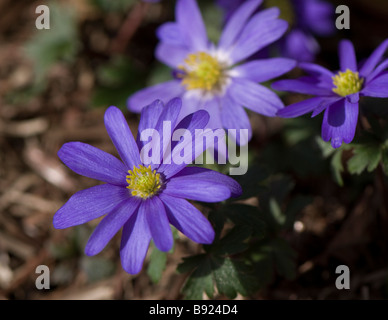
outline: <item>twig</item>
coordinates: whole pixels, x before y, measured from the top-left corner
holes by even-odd
[[[123,53],[128,44],[140,25],[143,20],[148,9],[150,4],[148,3],[139,2],[130,10],[126,18],[121,26],[117,35],[112,41],[111,46],[111,51],[116,54]]]

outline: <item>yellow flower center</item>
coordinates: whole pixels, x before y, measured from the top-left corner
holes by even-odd
[[[184,61],[185,65],[178,66],[178,69],[183,72],[178,74],[178,77],[182,78],[182,83],[186,88],[187,90],[200,89],[208,91],[218,91],[220,90],[224,80],[224,69],[221,63],[215,58],[207,53],[203,52],[198,52],[193,54],[189,54]]]
[[[130,174],[126,176],[128,185],[127,188],[131,190],[131,195],[139,197],[146,199],[151,197],[158,193],[161,187],[161,183],[160,174],[155,172],[157,170],[152,170],[150,165],[146,167],[140,164],[139,167],[135,167],[127,172]]]
[[[290,0],[265,0],[263,5],[267,8],[274,7],[278,7],[280,11],[280,16],[278,17],[288,22],[290,27],[294,24],[295,20],[295,14],[293,6]]]
[[[359,76],[358,72],[354,72],[348,69],[344,72],[338,72],[338,74],[332,77],[334,87],[332,90],[339,95],[344,97],[358,92],[361,90],[364,79],[363,78],[359,78]]]

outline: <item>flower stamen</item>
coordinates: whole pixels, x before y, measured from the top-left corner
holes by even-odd
[[[359,73],[358,72],[354,72],[348,69],[344,72],[338,72],[338,74],[332,77],[334,87],[332,90],[339,95],[343,97],[359,92],[361,90],[364,79],[359,77]]]
[[[178,69],[182,72],[178,73],[178,78],[182,78],[182,83],[186,88],[187,90],[200,89],[208,91],[216,91],[220,89],[224,79],[224,72],[222,64],[214,57],[204,52],[198,52],[193,54],[189,54],[184,61],[185,65],[178,66]]]
[[[126,176],[126,180],[128,184],[127,188],[131,190],[132,196],[136,196],[145,199],[149,198],[153,196],[158,193],[161,187],[161,183],[160,174],[155,172],[157,170],[152,170],[150,165],[146,167],[140,164],[139,167],[135,167],[127,172],[130,174]]]

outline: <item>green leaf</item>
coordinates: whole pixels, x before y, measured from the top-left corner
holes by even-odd
[[[388,175],[388,150],[387,148],[383,148],[381,155],[382,153],[382,163],[381,161],[383,169],[386,175]]]
[[[348,169],[351,174],[359,174],[365,170],[366,168],[368,172],[372,172],[376,168],[380,161],[382,156],[380,146],[377,144],[371,144],[361,144],[355,145],[354,150],[354,155],[348,162]]]
[[[225,207],[222,211],[224,215],[230,219],[235,225],[240,226],[248,230],[252,230],[255,236],[260,238],[264,237],[266,230],[266,225],[260,216],[260,212],[257,207],[241,204],[233,204]]]
[[[246,296],[258,289],[259,282],[257,282],[251,269],[240,260],[234,260],[230,258],[223,259],[213,259],[214,277],[218,292],[224,295],[230,299],[234,299],[238,293],[243,294],[241,295]]]
[[[239,253],[246,250],[248,246],[246,240],[250,237],[252,233],[252,229],[242,226],[238,226],[233,228],[221,239],[217,245],[216,252],[219,255],[230,255]]]
[[[163,272],[166,266],[167,257],[167,253],[162,251],[158,250],[154,244],[152,250],[149,260],[148,268],[147,269],[147,273],[153,283],[158,283],[160,280]]]
[[[50,6],[50,13],[51,17],[50,22],[50,29],[38,30],[32,38],[26,44],[24,48],[27,56],[33,61],[36,79],[35,80],[37,85],[44,81],[47,73],[52,66],[59,61],[65,61],[70,62],[74,61],[75,56],[80,46],[77,31],[77,22],[74,9],[70,6],[60,5],[56,3],[52,3]]]
[[[192,300],[199,300],[203,298],[203,294],[205,291],[209,298],[213,298],[214,290],[211,261],[208,256],[202,255],[197,256],[193,257],[194,259],[185,259],[186,266],[182,267],[181,268],[182,264],[178,267],[179,271],[186,269],[189,265],[195,261],[196,265],[198,262],[198,266],[194,272],[190,276],[187,280],[182,290],[183,294],[185,295],[185,299]]]
[[[331,167],[333,174],[335,180],[339,186],[343,186],[342,171],[343,173],[344,169],[342,162],[342,159],[343,149],[339,149],[339,150],[335,152],[331,160]]]
[[[115,56],[106,64],[97,69],[97,74],[98,86],[96,87],[92,97],[91,105],[99,107],[105,107],[110,105],[114,105],[122,109],[126,109],[127,99],[131,94],[142,88],[143,78],[142,73],[136,67],[130,59],[120,56]]]

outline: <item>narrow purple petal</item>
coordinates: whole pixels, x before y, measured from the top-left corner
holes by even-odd
[[[175,69],[179,66],[184,64],[184,61],[190,53],[191,51],[184,47],[171,44],[162,42],[160,42],[156,48],[155,55],[157,59],[173,69]]]
[[[362,89],[361,94],[366,96],[383,98],[387,98],[388,96],[388,75],[387,73],[377,77],[370,82]]]
[[[255,83],[249,80],[241,78],[234,78],[232,84],[230,85],[229,92],[234,101],[238,102],[245,107],[253,111],[266,116],[275,116],[279,109],[283,108],[283,103],[277,95],[273,92],[267,88],[261,85]]]
[[[222,110],[221,114],[223,127],[226,129],[234,129],[236,130],[231,130],[227,133],[240,145],[246,145],[252,136],[252,130],[248,115],[247,114],[242,106],[229,97],[227,94],[222,101]],[[247,130],[247,135],[243,134],[239,134],[245,129]]]
[[[294,59],[298,61],[302,61],[306,62],[309,61],[313,61],[316,55],[320,49],[319,45],[315,38],[311,34],[299,29],[293,29],[285,35],[286,36],[279,40],[282,56]]]
[[[204,129],[202,134],[195,134],[197,130],[205,128],[209,121],[209,113],[204,110],[200,110],[196,112],[187,116],[176,126],[175,130],[182,129],[187,129],[186,136],[187,138],[180,142],[172,142],[171,147],[171,154],[168,150],[163,158],[165,162],[159,167],[158,172],[162,172],[167,179],[174,175],[185,167],[189,163],[190,163],[199,155],[205,150],[199,147],[202,145],[198,141],[203,141],[204,135],[206,132]],[[182,158],[182,164],[176,164],[174,160],[177,158],[177,153],[180,153],[176,147],[180,143],[179,150],[183,150],[185,146],[189,145],[194,148],[194,153],[192,150],[191,154],[185,154]],[[166,159],[169,159],[169,162],[166,162]]]
[[[325,78],[330,80],[330,82],[332,82],[332,78],[334,75],[335,74],[326,68],[319,65],[312,63],[302,62],[298,64],[298,68],[299,67],[305,71],[315,76],[322,76]]]
[[[155,85],[141,90],[129,97],[128,102],[128,109],[133,112],[140,112],[144,107],[149,105],[158,99],[164,102],[170,100],[174,97],[180,96],[184,91],[183,87],[178,80],[173,80]]]
[[[103,218],[94,231],[90,237],[86,245],[85,249],[85,253],[90,256],[96,255],[104,249],[107,244],[128,220],[132,215],[138,209],[140,202],[140,198],[134,197],[128,197],[125,201],[117,205],[114,210],[109,213]]]
[[[323,97],[316,97],[298,102],[290,105],[278,111],[277,115],[280,117],[287,118],[291,118],[298,117],[305,114],[310,112],[328,102],[328,99]]]
[[[230,191],[232,197],[239,197],[242,193],[242,189],[239,183],[232,178],[228,176],[218,172],[209,169],[198,167],[186,167],[174,176],[174,178],[189,177],[194,181],[207,181],[226,186]]]
[[[347,40],[342,40],[339,45],[339,55],[340,67],[341,71],[345,72],[348,69],[355,72],[358,70],[356,57],[354,47],[351,41]]]
[[[128,169],[126,167],[122,162],[112,155],[90,145],[80,142],[70,142],[64,144],[58,152],[59,158],[63,161],[65,165],[78,174],[115,185],[122,186],[126,186],[126,174]]]
[[[215,238],[215,233],[210,223],[201,212],[188,202],[186,200],[169,196],[161,193],[160,198],[164,204],[170,223],[189,238],[198,243],[207,244],[211,244]]]
[[[321,87],[316,85],[316,84],[301,80],[297,79],[293,79],[289,80],[287,79],[285,80],[281,80],[274,82],[271,86],[273,89],[281,91],[287,91],[305,94],[311,95],[315,95],[328,96],[333,95],[333,92],[327,88]]]
[[[388,68],[388,59],[387,59],[383,61],[372,71],[366,78],[365,81],[368,82],[372,80],[376,77],[380,75],[382,73]]]
[[[311,116],[312,118],[318,115],[327,108],[331,105],[337,102],[338,101],[343,99],[342,97],[338,96],[332,96],[334,97],[326,98],[325,97],[325,102],[321,103],[317,108],[313,110],[313,112]]]
[[[121,158],[127,166],[127,168],[131,169],[139,164],[140,164],[140,160],[139,151],[137,145],[133,136],[130,130],[127,122],[122,112],[117,108],[112,106],[107,109],[104,116],[104,120],[107,131]]]
[[[357,123],[358,115],[359,110],[358,103],[353,104],[346,99],[341,99],[326,109],[323,120],[322,127],[322,138],[325,142],[331,140],[331,144],[333,148],[338,148],[341,146],[342,142],[349,143],[353,140],[355,133]]]
[[[75,193],[55,214],[53,220],[53,224],[55,228],[60,229],[66,228],[85,223],[111,212],[118,204],[124,201],[128,198],[128,193],[126,188],[115,186],[108,184],[101,185],[98,185]]]
[[[181,34],[180,29],[178,24],[173,22],[167,22],[162,25],[158,28],[156,33],[160,41],[176,46],[183,46],[185,45],[185,41]]]
[[[362,66],[360,69],[360,75],[363,77],[367,77],[381,60],[385,52],[387,51],[388,47],[388,39],[384,41],[374,50],[374,51]]]
[[[124,224],[121,241],[120,256],[122,265],[125,271],[131,274],[136,274],[140,272],[146,255],[151,238],[151,234],[149,228],[146,218],[146,213],[140,205],[138,212],[132,215],[130,219]]]
[[[231,196],[230,190],[225,186],[215,183],[211,181],[203,180],[192,180],[188,175],[183,177],[173,177],[167,182],[166,187],[163,191],[164,194],[167,194],[173,197],[183,198],[191,200],[206,202],[218,202],[223,201],[227,199]]]
[[[138,149],[141,150],[143,146],[147,143],[146,141],[142,141],[140,140],[141,134],[144,130],[151,129],[155,128],[161,113],[162,113],[164,106],[163,102],[160,100],[155,100],[155,101],[141,110],[141,115],[138,127],[138,132],[136,142],[138,146]]]
[[[296,61],[291,59],[283,58],[269,58],[271,59],[253,60],[233,68],[233,76],[245,78],[255,82],[264,82],[273,79],[286,73],[293,69],[296,65]]]
[[[232,46],[243,29],[245,25],[249,18],[260,4],[261,4],[263,0],[252,0],[250,1],[245,1],[235,12],[228,21],[224,29],[220,38],[219,45],[220,48],[228,49],[228,47]]]
[[[285,20],[275,19],[264,20],[256,18],[263,13],[261,12],[256,14],[246,26],[230,51],[230,59],[236,63],[250,56],[261,49],[279,39],[286,31],[288,27],[288,24]]]
[[[335,10],[332,4],[326,1],[316,0],[308,0],[306,1],[302,1],[303,7],[303,21],[300,22],[306,27],[310,29],[314,33],[321,36],[327,36],[333,34],[335,30],[334,16]]]
[[[141,205],[142,209],[145,213],[149,228],[156,247],[162,251],[168,251],[172,248],[173,242],[173,238],[172,233],[168,219],[163,204],[159,198],[156,196],[145,200]]]
[[[208,45],[208,40],[205,26],[199,9],[197,4],[195,0],[178,0],[176,7],[176,19],[181,31],[182,36],[186,41],[187,46],[192,49],[198,51],[202,50],[206,50]]]

